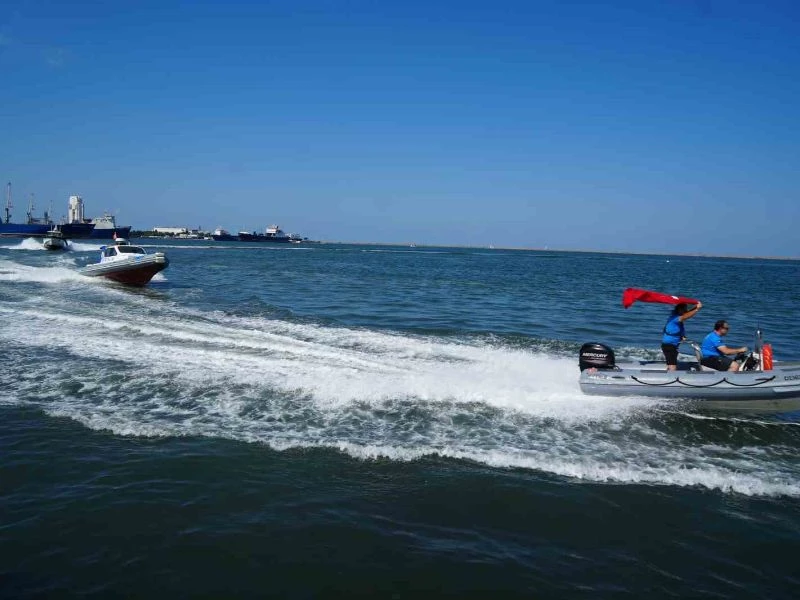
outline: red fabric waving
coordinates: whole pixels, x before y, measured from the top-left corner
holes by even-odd
[[[680,303],[697,304],[698,300],[692,298],[680,296],[676,296],[648,290],[633,288],[626,288],[623,293],[622,304],[627,310],[635,301],[647,302],[671,304],[676,305]]]

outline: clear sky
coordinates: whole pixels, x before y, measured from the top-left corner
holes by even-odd
[[[270,223],[321,240],[785,256],[800,257],[800,2],[716,0],[547,1],[323,0],[82,2],[7,0],[0,4],[0,182],[12,181],[15,221],[21,221],[32,193],[39,213],[52,204],[55,217],[65,216],[69,194],[83,195],[88,217],[109,210],[135,229],[169,226],[261,230]]]

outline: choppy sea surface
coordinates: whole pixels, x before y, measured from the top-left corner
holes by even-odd
[[[586,340],[609,343],[620,357],[659,357],[660,334],[669,309],[660,305],[621,306],[622,289],[632,286],[697,297],[705,308],[686,324],[689,337],[700,340],[719,317],[731,321],[731,342],[752,346],[753,330],[761,326],[777,360],[800,358],[800,261],[455,248],[313,244],[285,246],[231,242],[138,240],[150,251],[165,251],[172,264],[142,290],[79,275],[78,268],[97,259],[99,244],[73,241],[71,251],[51,254],[30,240],[0,240],[0,597],[372,597],[681,598],[796,598],[800,587],[796,558],[800,543],[800,415],[754,416],[698,413],[649,398],[584,397],[578,386],[577,350]]]

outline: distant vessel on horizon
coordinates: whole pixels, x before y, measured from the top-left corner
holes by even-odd
[[[51,218],[49,212],[45,210],[43,218],[34,217],[34,203],[32,194],[29,204],[25,223],[11,223],[11,210],[13,206],[11,191],[11,182],[7,183],[7,196],[4,219],[0,224],[0,237],[45,237],[56,225]],[[80,237],[88,237],[94,228],[94,224],[75,223],[77,224],[60,224],[59,229],[62,235],[67,238]]]
[[[266,228],[264,233],[240,231],[235,235],[222,228],[218,228],[212,232],[211,238],[216,241],[232,241],[255,242],[282,243],[302,243],[308,239],[294,233],[290,234],[285,233],[278,225],[271,225]]]
[[[239,241],[258,242],[289,243],[291,240],[290,236],[283,231],[278,225],[270,225],[265,229],[265,233],[261,234],[254,231],[252,233],[244,231],[237,232]]]
[[[212,232],[211,236],[214,241],[238,241],[238,236],[231,234],[226,230],[221,228],[217,228]]]
[[[69,237],[96,239],[101,239],[128,238],[131,230],[131,226],[118,226],[114,216],[108,212],[104,212],[102,216],[91,219],[84,218],[84,204],[81,196],[74,195],[69,198],[68,218],[67,223],[61,227],[74,227],[87,226],[88,230],[82,233],[69,235]]]
[[[13,206],[11,190],[11,182],[7,186],[5,215],[0,224],[0,237],[44,237],[57,225],[64,237],[70,239],[112,239],[115,234],[119,237],[127,237],[131,231],[131,226],[117,226],[113,215],[105,213],[100,217],[92,219],[84,219],[83,208],[83,202],[81,196],[70,196],[68,210],[68,218],[63,222],[56,224],[46,210],[42,218],[35,217],[33,198],[30,200],[25,223],[12,223],[11,218],[11,213]]]
[[[51,229],[53,225],[47,212],[44,213],[44,217],[40,219],[33,216],[34,207],[32,197],[30,202],[25,223],[15,223],[11,222],[11,211],[13,207],[11,188],[11,182],[8,182],[7,187],[5,212],[5,216],[0,224],[0,237],[20,237],[43,236]]]

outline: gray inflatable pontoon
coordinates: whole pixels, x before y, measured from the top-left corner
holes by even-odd
[[[762,354],[760,344],[743,362],[747,369],[734,372],[713,370],[700,364],[699,345],[690,341],[695,350],[695,357],[681,356],[677,371],[666,371],[666,363],[658,361],[637,361],[615,364],[613,350],[603,344],[589,343],[583,345],[579,357],[581,372],[579,381],[582,392],[591,395],[616,396],[639,396],[686,400],[698,408],[714,410],[754,413],[776,413],[800,411],[800,361],[775,362],[769,370],[762,370]]]

